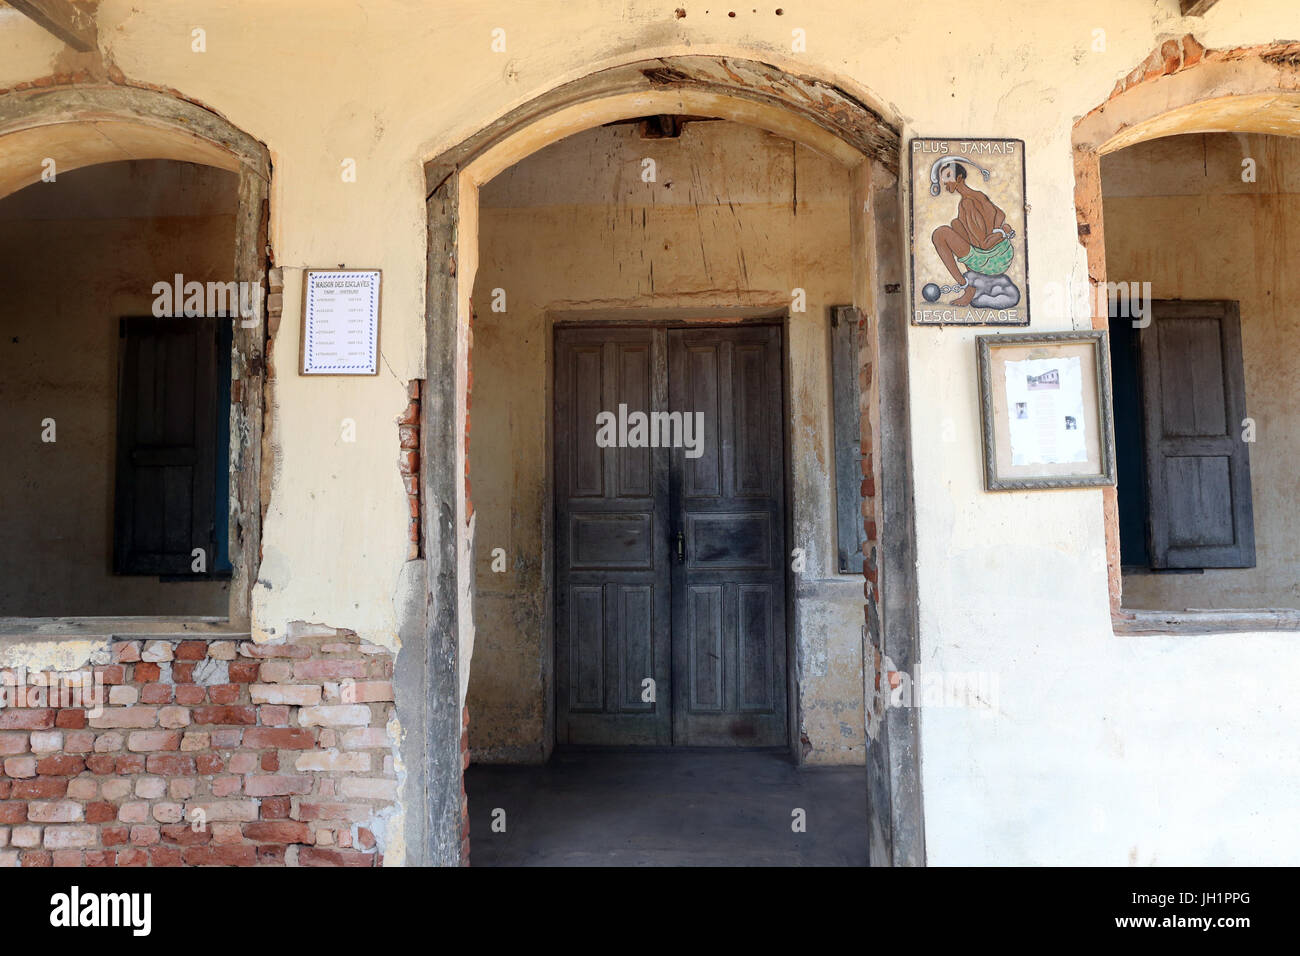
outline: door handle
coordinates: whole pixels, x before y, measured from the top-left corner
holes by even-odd
[[[675,534],[676,554],[678,563],[684,563],[685,558],[684,553],[684,534],[680,531]]]

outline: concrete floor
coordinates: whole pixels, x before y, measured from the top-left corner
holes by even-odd
[[[762,752],[716,751],[583,751],[558,753],[545,767],[474,765],[465,774],[470,820],[470,858],[472,866],[766,866],[865,865],[867,861],[866,778],[865,768],[797,768],[788,755]],[[806,810],[806,833],[792,832],[793,809]],[[505,810],[505,833],[492,832],[493,810]]]

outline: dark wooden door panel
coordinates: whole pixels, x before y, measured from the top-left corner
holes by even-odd
[[[650,448],[600,447],[597,442],[597,415],[602,412],[617,413],[620,404],[646,413],[666,406],[666,337],[662,329],[564,329],[556,332],[555,361],[557,737],[560,744],[661,745],[671,744],[670,606],[668,572],[667,458]],[[653,681],[653,700],[646,701],[646,679]]]
[[[113,569],[116,574],[181,575],[193,573],[194,550],[202,548],[207,568],[216,562],[215,476],[217,421],[218,319],[179,318],[128,318],[120,321],[120,338]]]
[[[723,621],[723,587],[716,585],[695,586],[688,590],[686,613],[684,622],[688,668],[689,706],[691,711],[699,713],[718,713],[724,708],[724,669],[727,659]]]
[[[669,397],[673,411],[704,413],[703,444],[698,458],[687,457],[685,449],[673,448],[669,484],[674,527],[683,537],[683,557],[672,565],[674,657],[674,739],[677,744],[707,746],[730,745],[777,746],[787,741],[785,680],[786,660],[781,345],[777,326],[669,331]],[[676,653],[682,640],[687,641],[687,654]]]
[[[1240,435],[1247,412],[1238,305],[1234,301],[1153,301],[1152,322],[1140,332],[1148,493],[1148,548],[1152,568],[1205,568],[1254,567],[1255,556],[1248,445]]]
[[[605,617],[604,608],[604,588],[599,585],[578,585],[568,587],[569,607],[568,636],[571,649],[568,673],[568,692],[565,696],[572,712],[601,713],[605,708],[604,679]]]
[[[784,660],[784,642],[779,640],[774,630],[774,611],[777,596],[771,586],[764,584],[738,585],[738,624],[737,631],[739,643],[737,658],[740,664],[738,678],[738,711],[763,714],[774,710],[775,691],[772,661],[778,653]]]
[[[781,340],[778,327],[676,330],[646,327],[557,330],[555,432],[557,603],[557,729],[560,744],[783,745],[787,740]],[[672,447],[599,447],[596,417],[604,411],[618,415],[623,412],[679,412],[684,423],[650,434],[675,435],[683,440]],[[645,700],[645,678],[654,679],[655,700]]]

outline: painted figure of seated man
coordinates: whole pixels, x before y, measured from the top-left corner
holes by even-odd
[[[1013,259],[1012,239],[1016,232],[1005,224],[1005,213],[985,195],[967,185],[967,164],[956,158],[946,158],[936,162],[932,175],[931,191],[936,196],[940,188],[960,195],[956,216],[949,225],[938,227],[931,236],[937,253],[963,293],[952,305],[965,306],[970,304],[978,291],[966,279],[959,262],[969,271],[991,276],[1003,275]]]

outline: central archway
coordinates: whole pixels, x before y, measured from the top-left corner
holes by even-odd
[[[862,411],[863,516],[866,535],[864,665],[868,734],[867,795],[872,863],[920,865],[925,861],[916,712],[885,707],[881,661],[906,672],[914,666],[917,640],[906,343],[907,317],[902,301],[905,259],[898,177],[900,143],[896,124],[861,97],[828,82],[750,60],[710,56],[682,56],[639,61],[590,74],[531,100],[425,164],[428,230],[426,387],[422,399],[422,529],[427,575],[425,645],[409,664],[422,672],[423,713],[411,715],[412,737],[423,748],[407,789],[425,802],[408,816],[407,845],[423,850],[421,863],[456,865],[465,854],[462,717],[473,639],[473,534],[467,463],[471,297],[478,256],[478,189],[501,171],[553,142],[606,123],[657,114],[685,114],[729,120],[763,129],[810,147],[842,164],[850,171],[854,305],[862,316],[858,375],[866,397]]]

